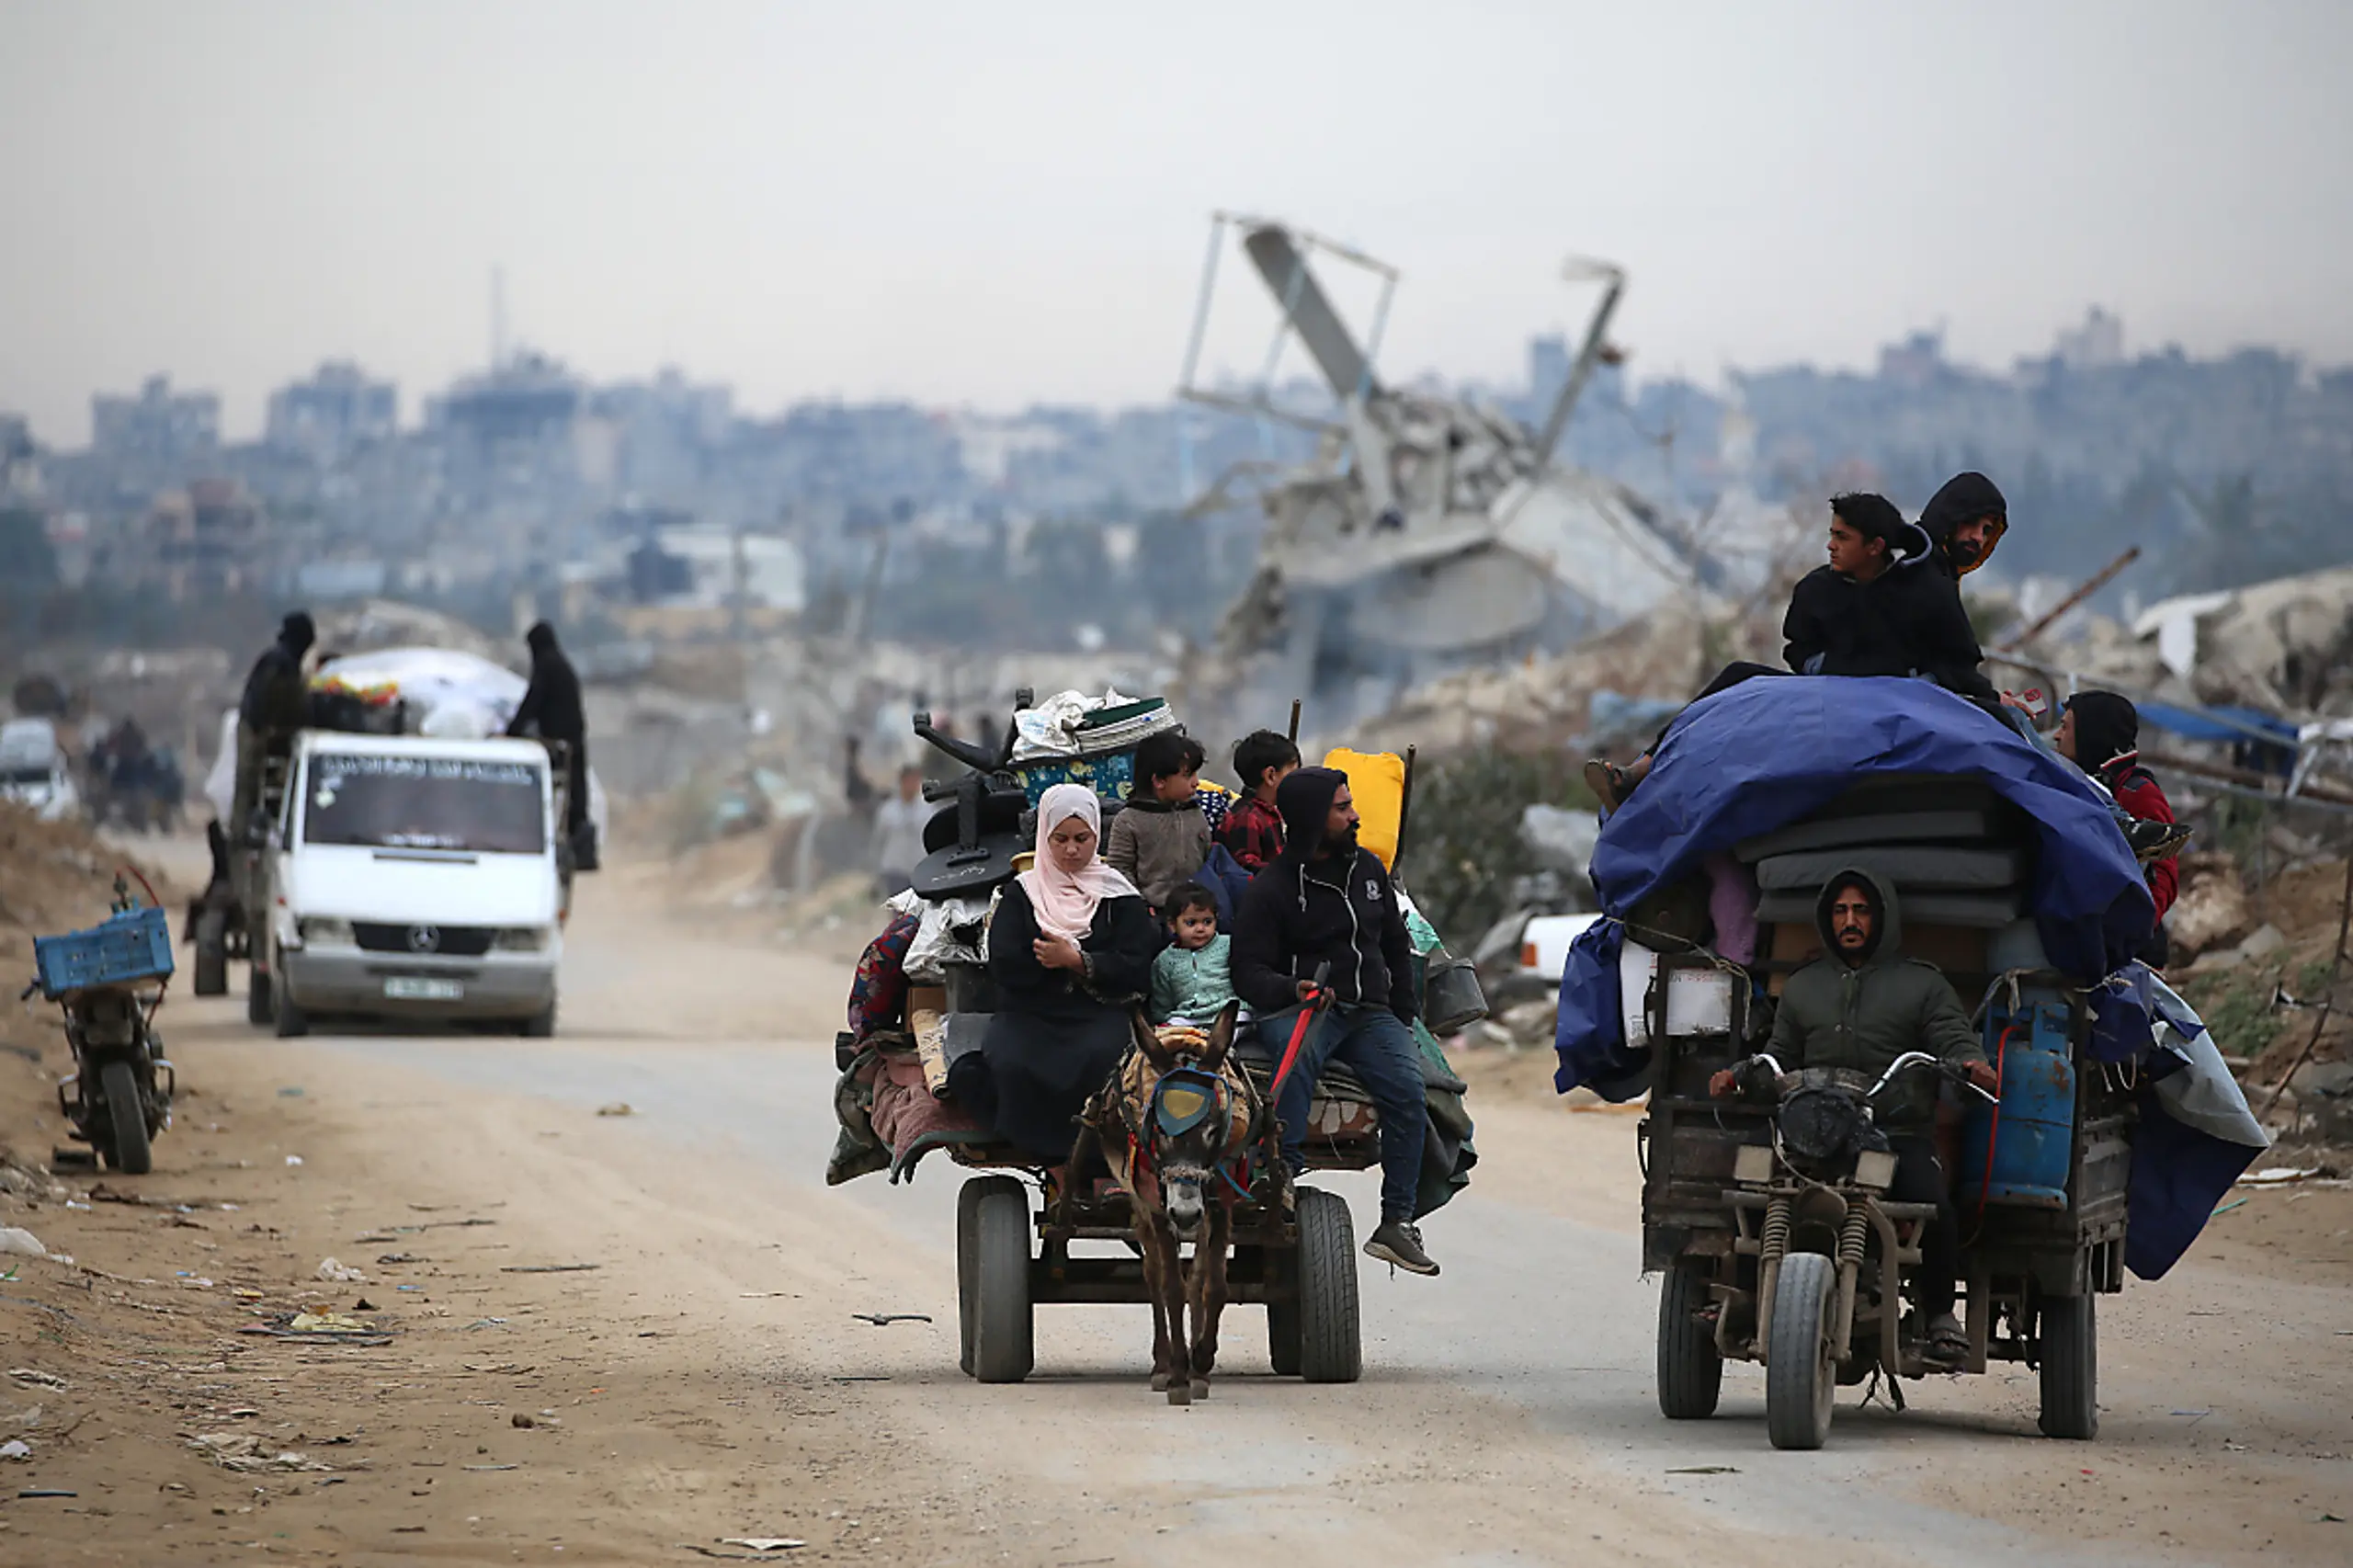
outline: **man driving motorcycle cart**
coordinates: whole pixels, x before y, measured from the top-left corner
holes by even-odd
[[[1900,907],[1895,892],[1866,869],[1840,869],[1825,882],[1816,905],[1816,926],[1825,955],[1790,974],[1779,1006],[1767,1051],[1788,1074],[1810,1068],[1843,1068],[1877,1078],[1907,1051],[1926,1051],[1990,1093],[1998,1084],[1955,991],[1935,965],[1902,954]],[[1896,1201],[1936,1204],[1936,1215],[1921,1240],[1920,1296],[1926,1321],[1924,1358],[1939,1366],[1957,1366],[1968,1354],[1967,1335],[1953,1312],[1959,1248],[1958,1223],[1946,1176],[1930,1136],[1937,1105],[1935,1078],[1917,1073],[1899,1077],[1874,1104],[1874,1119],[1898,1161],[1889,1197]],[[1709,1092],[1721,1099],[1740,1092],[1739,1074],[1728,1068],[1711,1076]]]

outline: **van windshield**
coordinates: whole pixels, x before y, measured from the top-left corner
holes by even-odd
[[[488,853],[539,854],[545,848],[544,769],[529,764],[393,756],[320,753],[309,759],[302,838],[308,844]]]

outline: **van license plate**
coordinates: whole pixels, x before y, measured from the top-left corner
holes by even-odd
[[[463,999],[464,986],[455,982],[411,977],[391,977],[383,982],[383,994],[390,999],[438,1001],[455,1001]]]

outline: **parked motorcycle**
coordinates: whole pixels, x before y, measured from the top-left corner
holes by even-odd
[[[22,994],[28,999],[37,991],[61,1006],[76,1072],[58,1085],[59,1104],[76,1141],[88,1143],[106,1165],[127,1174],[144,1175],[152,1169],[152,1139],[168,1127],[176,1075],[152,1022],[174,968],[168,914],[158,905],[138,905],[117,878],[113,916],[92,930],[35,938],[37,977]]]

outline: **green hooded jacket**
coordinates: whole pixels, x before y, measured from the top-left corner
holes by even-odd
[[[1951,1065],[1984,1059],[1978,1039],[1951,984],[1933,964],[1902,955],[1900,906],[1893,889],[1858,867],[1839,871],[1825,881],[1816,905],[1816,925],[1827,956],[1791,973],[1779,1004],[1768,1049],[1789,1073],[1806,1068],[1846,1068],[1876,1076],[1905,1051],[1923,1051]],[[1829,919],[1834,892],[1851,881],[1867,889],[1877,912],[1872,939],[1859,964],[1849,965],[1840,954]],[[1898,1081],[1880,1101],[1874,1118],[1882,1128],[1905,1129],[1922,1127],[1933,1119],[1938,1087],[1932,1076],[1915,1072]]]

